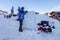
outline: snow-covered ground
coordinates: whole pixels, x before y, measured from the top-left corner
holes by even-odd
[[[0,40],[60,40],[60,22],[54,19],[47,17],[49,16],[41,15],[36,15],[35,12],[28,12],[25,16],[25,17],[23,25],[23,32],[19,32],[18,30],[19,26],[19,22],[15,20],[18,18],[16,17],[9,18],[9,19],[3,17],[5,16],[1,15],[0,16]],[[55,29],[51,29],[54,31],[52,33],[48,33],[40,32],[40,34],[37,34],[38,31],[37,30],[38,26],[37,28],[37,23],[40,23],[41,20],[45,20],[51,22],[49,23],[51,26],[53,21],[54,23]]]

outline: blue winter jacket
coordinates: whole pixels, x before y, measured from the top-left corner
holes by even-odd
[[[24,11],[22,11],[19,7],[18,9],[18,19],[24,19],[24,15],[25,15]]]

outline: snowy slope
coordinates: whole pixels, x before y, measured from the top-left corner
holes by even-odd
[[[19,26],[19,22],[14,20],[18,19],[16,18],[18,17],[13,17],[9,19],[4,18],[4,16],[2,15],[0,15],[0,40],[60,40],[60,34],[59,36],[60,32],[60,22],[54,19],[47,17],[49,16],[41,15],[36,15],[35,12],[28,12],[25,16],[24,22],[23,25],[23,32],[19,32],[18,30]],[[54,24],[56,28],[55,30],[54,28],[52,33],[48,33],[40,32],[40,34],[37,34],[38,30],[37,32],[37,28],[38,28],[36,24],[40,22],[42,20],[46,20],[50,22],[50,26],[52,21],[53,23],[54,21]]]

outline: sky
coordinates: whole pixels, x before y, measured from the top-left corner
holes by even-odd
[[[41,14],[45,14],[43,13],[53,10],[51,9],[56,9],[54,8],[59,6],[60,8],[60,0],[0,0],[0,9],[3,10],[10,12],[11,7],[14,6],[14,9],[16,13],[19,6],[22,7],[22,6],[26,8],[24,9],[30,11],[35,11],[40,13]]]

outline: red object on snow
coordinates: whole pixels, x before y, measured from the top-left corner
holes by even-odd
[[[46,28],[41,27],[37,29],[40,31],[47,32]],[[39,26],[44,26],[40,23],[36,24]]]
[[[39,26],[44,26],[40,23],[36,24]]]
[[[46,29],[42,28],[38,28],[38,30],[40,30],[44,32],[47,32]]]
[[[18,16],[18,14],[13,14],[13,16]]]

